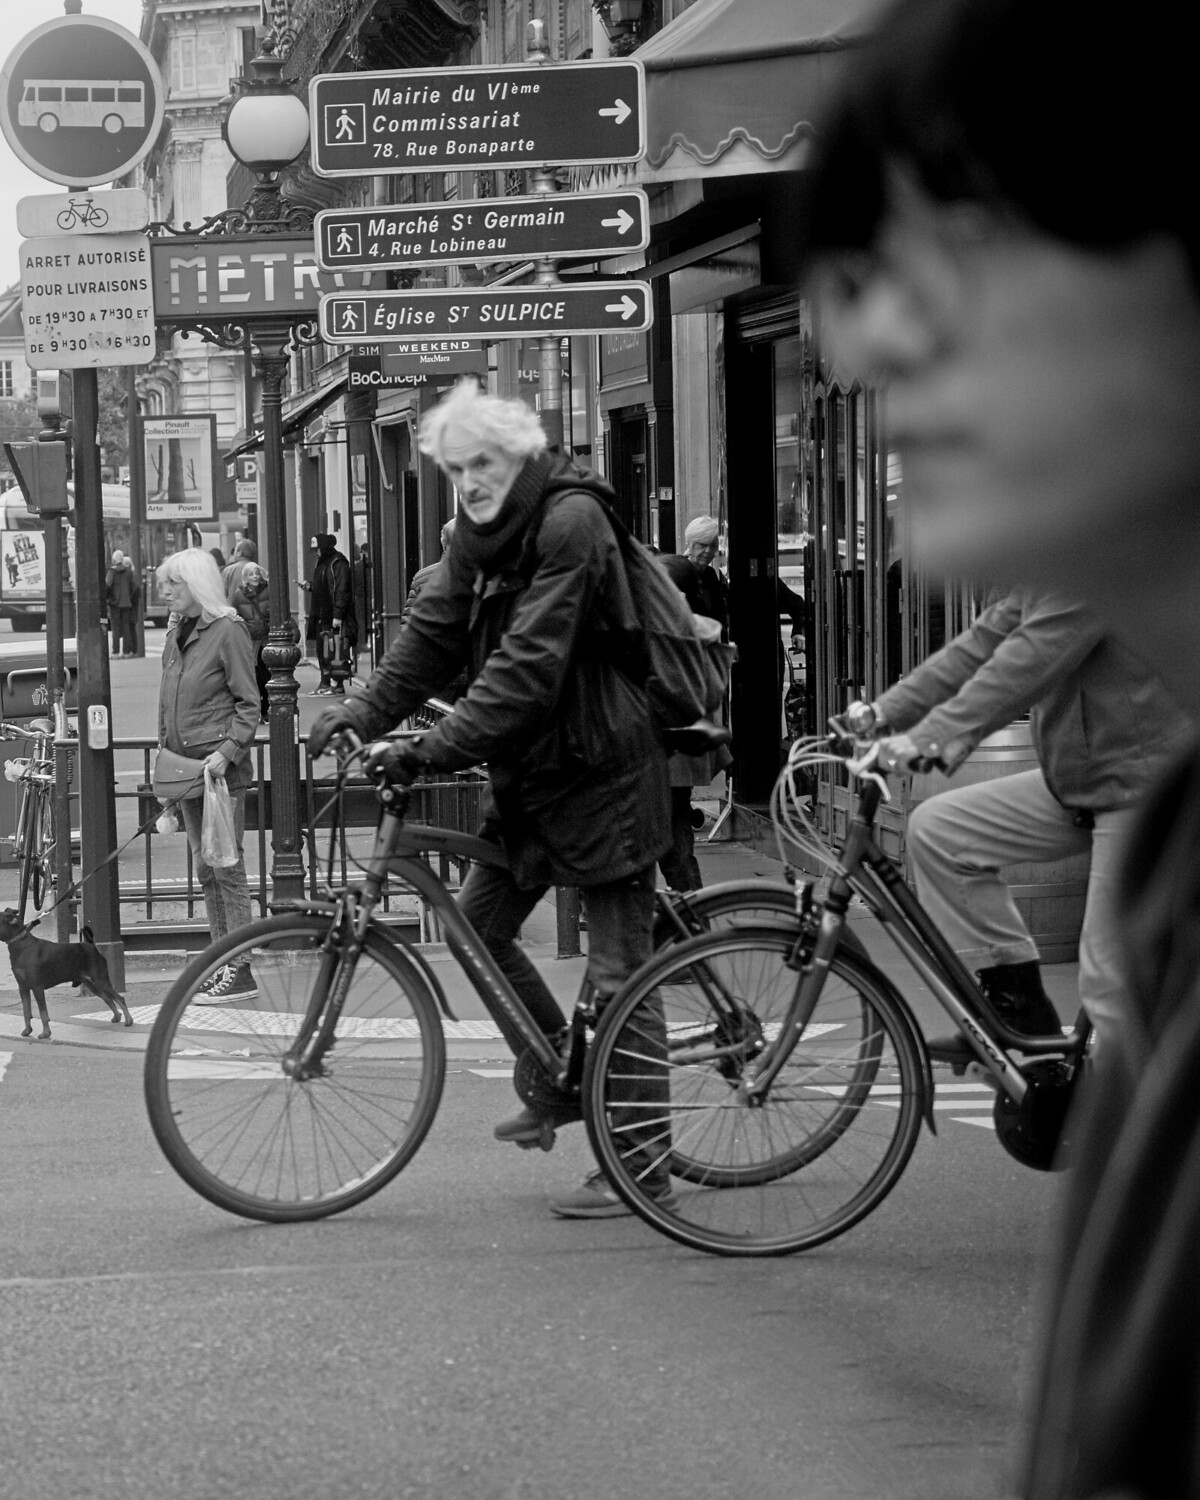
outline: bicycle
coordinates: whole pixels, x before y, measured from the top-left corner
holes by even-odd
[[[109,216],[105,209],[95,203],[93,198],[89,196],[81,200],[70,200],[66,208],[60,211],[56,219],[58,227],[64,231],[69,230],[78,224],[98,231],[107,225]]]
[[[31,721],[28,727],[0,721],[0,739],[33,739],[30,755],[5,761],[5,778],[21,787],[14,834],[10,836],[20,869],[18,909],[22,922],[30,896],[35,910],[42,911],[46,896],[56,887],[55,857],[56,827],[54,804],[55,771],[54,760],[54,725],[50,719],[40,718]]]
[[[361,882],[315,902],[305,901],[221,938],[185,968],[162,1003],[148,1045],[143,1086],[153,1131],[170,1164],[195,1191],[226,1210],[267,1222],[312,1219],[349,1209],[379,1191],[410,1161],[432,1124],[440,1100],[446,1061],[442,1016],[453,1018],[435,973],[417,949],[387,932],[375,911],[390,875],[414,889],[438,915],[453,952],[491,1013],[503,1015],[522,1042],[513,1081],[525,1102],[580,1093],[587,1034],[594,1022],[594,997],[586,983],[565,1034],[549,1039],[538,1028],[424,855],[435,854],[502,868],[506,859],[499,846],[467,834],[405,822],[411,792],[391,775],[388,740],[365,749],[350,735],[341,736],[338,783],[344,788],[348,767],[361,758],[375,784],[382,812]],[[795,925],[795,893],[787,886],[734,881],[702,893],[662,898],[658,940],[669,942],[746,918]],[[217,968],[248,963],[259,987],[254,1009],[218,1010],[203,1004],[197,992]],[[223,1054],[204,1041],[236,1027],[240,1055]]]
[[[683,1245],[722,1255],[765,1256],[807,1250],[844,1233],[878,1206],[900,1180],[924,1122],[934,1131],[932,1069],[924,1038],[907,1002],[885,974],[844,940],[851,897],[860,898],[965,1036],[976,1059],[968,1070],[995,1088],[994,1121],[999,1141],[1013,1157],[1039,1170],[1052,1167],[1069,1103],[1085,1060],[1091,1025],[1082,1011],[1069,1033],[1034,1038],[1013,1032],[1004,1024],[874,838],[874,820],[888,788],[875,745],[856,744],[844,723],[834,719],[827,739],[796,742],[775,791],[776,826],[831,866],[823,895],[810,884],[801,891],[799,929],[743,927],[682,943],[656,957],[613,999],[597,1028],[584,1073],[585,1118],[598,1162],[614,1189],[646,1222]],[[807,815],[801,793],[807,772],[828,761],[846,766],[860,785],[841,849],[830,852]],[[623,1094],[629,1077],[641,1075],[655,1059],[661,1074],[660,1105],[637,1110]],[[652,1173],[667,1165],[679,1189],[668,1199],[649,1190]],[[656,1149],[647,1157],[647,1136],[653,1131]],[[664,1028],[671,1045],[661,1061]]]

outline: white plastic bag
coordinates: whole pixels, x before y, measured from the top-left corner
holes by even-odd
[[[237,864],[239,857],[231,800],[224,778],[216,778],[206,768],[201,840],[201,857],[212,868],[227,868]]]

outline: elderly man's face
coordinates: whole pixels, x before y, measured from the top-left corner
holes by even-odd
[[[499,447],[470,436],[449,430],[446,435],[443,446],[443,468],[458,491],[460,506],[472,522],[479,524],[490,522],[498,515],[512,485],[524,464],[524,459],[507,453]]]
[[[1163,238],[1109,251],[1082,249],[1020,225],[1000,222],[971,207],[937,206],[897,174],[892,181],[891,209],[872,253],[831,263],[819,281],[827,349],[841,373],[885,383],[887,439],[900,457],[905,501],[912,507],[922,554],[939,567],[1050,582],[1092,594],[1118,571],[1136,532],[1169,533],[1169,516],[1191,506],[1200,462],[1200,303],[1189,279],[1182,247]]]

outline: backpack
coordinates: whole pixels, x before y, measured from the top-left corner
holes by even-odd
[[[719,622],[695,614],[655,553],[632,535],[610,505],[589,486],[562,487],[547,499],[577,488],[591,497],[604,511],[618,543],[634,609],[641,627],[636,638],[624,631],[616,652],[618,666],[645,691],[652,719],[660,730],[678,730],[702,720],[718,720],[729,684],[731,668],[737,654],[735,647],[722,641]],[[533,546],[546,508],[530,530],[527,548],[531,565]]]

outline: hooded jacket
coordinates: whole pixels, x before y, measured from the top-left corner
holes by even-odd
[[[357,618],[354,603],[351,569],[348,559],[337,550],[334,537],[322,534],[318,539],[318,560],[311,579],[310,609],[306,633],[307,639],[316,639],[322,632],[331,629],[334,618],[341,621],[343,635],[348,645],[353,646],[358,640]]]
[[[479,528],[461,515],[454,543],[415,601],[407,622],[367,684],[345,704],[345,715],[366,737],[390,729],[466,668],[470,686],[451,714],[421,740],[433,767],[449,771],[487,762],[497,814],[484,831],[500,834],[519,885],[594,885],[622,879],[652,864],[671,842],[666,757],[641,689],[614,661],[611,630],[636,630],[638,626],[616,537],[599,502],[614,498],[604,481],[552,453],[528,459],[510,490],[497,522]]]
[[[984,738],[1029,711],[1036,756],[1052,794],[1065,806],[1099,811],[1131,806],[1190,742],[1193,729],[1158,677],[1114,637],[1083,604],[1020,586],[982,612],[974,624],[881,696],[875,708],[892,731],[906,731],[928,758],[940,758],[952,772]]]
[[[134,571],[129,559],[124,559],[120,565],[113,565],[107,570],[105,582],[107,603],[113,608],[120,609],[131,609],[136,603],[141,592]]]

